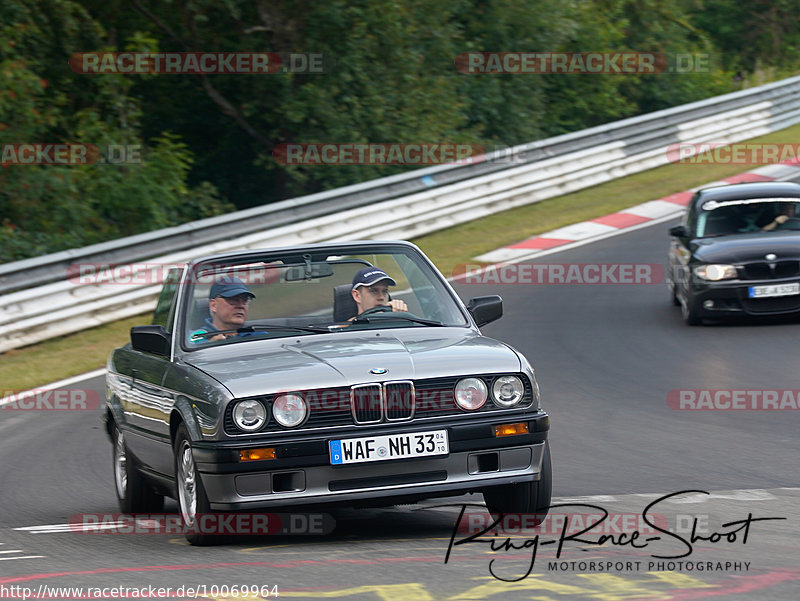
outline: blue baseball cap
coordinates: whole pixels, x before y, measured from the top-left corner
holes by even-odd
[[[230,276],[223,276],[216,281],[211,287],[209,295],[211,299],[221,296],[227,298],[245,294],[249,295],[252,299],[256,296],[250,291],[242,280],[236,277]]]
[[[353,278],[352,286],[353,290],[360,286],[370,286],[382,280],[388,280],[390,285],[394,286],[397,283],[384,271],[375,267],[367,267],[358,271]]]

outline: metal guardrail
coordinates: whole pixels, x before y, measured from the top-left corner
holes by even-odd
[[[221,251],[331,240],[358,238],[411,238],[511,208],[550,198],[668,163],[667,146],[681,142],[737,142],[800,123],[800,76],[786,80],[523,145],[488,155],[471,164],[454,164],[431,167],[308,196],[301,197],[118,240],[11,263],[0,266],[0,352],[151,310],[160,287],[156,285],[84,284],[68,277],[68,269],[76,264],[183,263],[193,258]]]

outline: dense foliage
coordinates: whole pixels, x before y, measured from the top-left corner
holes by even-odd
[[[756,0],[745,4],[731,0],[452,0],[448,2],[369,0],[181,0],[154,2],[139,0],[5,0],[0,7],[0,145],[33,142],[78,142],[140,148],[142,159],[137,163],[58,166],[4,165],[0,170],[0,262],[76,247],[402,171],[402,166],[287,166],[275,161],[272,149],[285,142],[371,142],[474,143],[489,148],[513,145],[711,96],[793,72],[800,43],[800,0]],[[78,74],[66,63],[73,52],[104,51],[257,51],[322,53],[326,59],[325,74],[220,75]],[[634,51],[711,56],[707,72],[646,74],[465,75],[454,67],[454,57],[467,51],[543,51],[547,52]]]

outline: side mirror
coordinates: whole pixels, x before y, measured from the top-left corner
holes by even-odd
[[[467,308],[478,326],[480,327],[498,319],[503,316],[503,303],[502,298],[498,295],[489,295],[472,298],[468,303]]]
[[[677,225],[669,228],[669,235],[676,237],[688,237],[689,233],[684,225]]]
[[[169,356],[171,337],[162,325],[145,325],[131,327],[130,334],[132,347],[136,350],[155,354],[163,356]]]

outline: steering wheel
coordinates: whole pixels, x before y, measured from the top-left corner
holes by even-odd
[[[366,310],[358,315],[357,317],[367,316],[367,315],[393,311],[393,308],[391,306],[379,305]]]
[[[754,211],[741,215],[742,219],[745,221],[745,225],[737,230],[739,233],[743,233],[761,231],[762,228],[756,223],[762,216],[765,210],[766,209],[762,208],[756,212]]]

